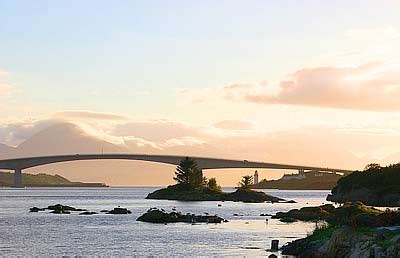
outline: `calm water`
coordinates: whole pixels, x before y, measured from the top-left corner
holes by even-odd
[[[280,211],[326,203],[325,198],[329,191],[290,191],[266,190],[267,193],[283,198],[296,200],[298,204],[255,204],[227,202],[183,202],[158,200],[144,200],[145,196],[157,188],[38,188],[18,189],[0,188],[0,255],[10,256],[77,255],[105,255],[109,256],[144,255],[168,256],[175,255],[218,256],[265,256],[270,245],[271,239],[279,239],[281,244],[307,235],[314,227],[313,223],[300,223],[286,224],[273,219],[265,224],[265,217],[258,216],[262,213],[273,214]],[[220,224],[200,224],[194,225],[181,223],[164,225],[136,222],[136,218],[151,207],[158,207],[170,211],[174,206],[179,211],[200,214],[206,212],[224,217],[231,222]],[[57,203],[95,211],[119,206],[128,208],[132,211],[132,215],[112,215],[102,214],[90,216],[68,215],[57,215],[46,212],[29,213],[29,208],[34,206],[43,207]],[[236,213],[243,216],[232,216]]]

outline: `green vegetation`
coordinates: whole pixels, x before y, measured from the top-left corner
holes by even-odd
[[[312,234],[309,235],[310,240],[313,241],[318,241],[316,240],[325,241],[329,239],[330,239],[333,233],[337,228],[337,226],[330,225],[325,223],[321,223],[323,224],[317,224],[315,229],[313,230]]]
[[[251,185],[253,185],[253,176],[249,175],[244,175],[246,176],[243,176],[241,180],[238,184],[240,188],[245,189],[250,189]]]
[[[304,207],[300,209],[294,209],[287,212],[279,212],[273,217],[281,220],[286,221],[290,218],[303,221],[320,221],[322,220],[327,222],[331,225],[346,225],[354,227],[372,227],[383,226],[400,225],[400,212],[396,211],[389,211],[391,210],[384,211],[369,207],[361,203],[347,203],[342,206],[336,208],[332,205],[328,204],[316,207]]]
[[[195,160],[188,157],[184,158],[177,167],[175,174],[174,180],[179,184],[184,185],[188,185],[192,188],[198,188],[203,187],[207,184],[207,180],[204,176],[203,178],[203,173],[201,169],[200,168],[199,169]]]
[[[185,189],[189,190],[200,189],[206,189],[212,192],[216,192],[221,191],[221,187],[217,183],[216,178],[210,178],[210,180],[203,176],[203,172],[197,165],[196,161],[191,158],[187,157],[181,161],[176,170],[174,180],[178,183],[176,184],[182,186],[178,189]]]
[[[386,167],[382,167],[378,164],[371,164],[367,165],[364,171],[357,171],[339,180],[337,186],[332,189],[332,194],[328,196],[328,200],[341,203],[349,201],[355,202],[356,201],[360,201],[368,205],[375,206],[400,206],[400,163],[392,165]]]

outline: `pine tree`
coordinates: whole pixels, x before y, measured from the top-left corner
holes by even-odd
[[[252,184],[253,186],[253,176],[249,175],[245,175],[245,177],[244,175],[239,183],[239,186],[244,189],[249,189]]]
[[[176,170],[174,179],[178,184],[189,185],[193,188],[195,188],[200,187],[204,185],[204,180],[202,170],[198,168],[197,164],[195,160],[188,157],[187,157],[181,161]]]

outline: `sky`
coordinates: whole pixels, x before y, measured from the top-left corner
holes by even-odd
[[[398,147],[400,142],[400,33],[400,1],[107,1],[12,1],[0,0],[0,142],[12,146],[18,146],[39,130],[60,121],[76,124],[87,134],[128,148],[132,151],[161,152],[178,152],[173,147],[184,146],[187,153],[199,153],[203,155],[255,159],[266,161],[360,168],[370,161],[384,162],[398,162],[400,158]]]

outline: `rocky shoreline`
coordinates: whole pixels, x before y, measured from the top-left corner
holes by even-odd
[[[394,230],[385,229],[355,228],[348,226],[336,227],[321,229],[312,235],[302,239],[296,240],[282,247],[282,254],[287,255],[292,255],[300,258],[343,257],[350,257],[355,258],[362,257],[369,258],[400,257],[400,229]]]
[[[296,240],[281,248],[284,255],[293,255],[297,257],[386,257],[400,257],[400,211],[388,210],[384,211],[363,205],[360,201],[357,203],[347,203],[337,208],[330,204],[316,207],[306,207],[299,209],[294,209],[287,212],[278,212],[273,218],[286,222],[303,221],[313,221],[317,223],[317,227],[312,234],[305,238]]]

